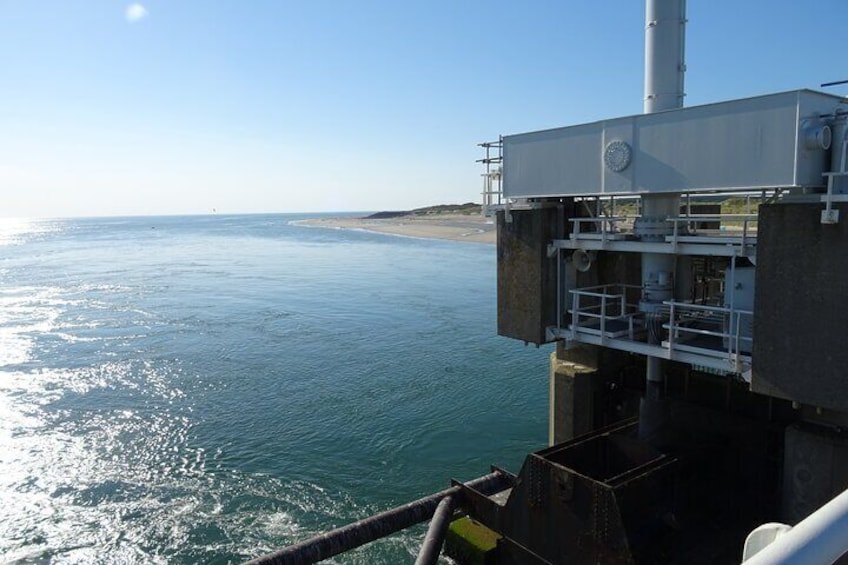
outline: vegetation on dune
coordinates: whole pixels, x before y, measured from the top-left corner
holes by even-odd
[[[399,211],[384,211],[375,213],[365,217],[365,219],[388,219],[406,216],[426,216],[446,214],[477,215],[481,214],[481,205],[470,202],[461,204],[444,204],[424,207],[411,210]]]
[[[482,213],[481,205],[471,202],[460,204],[442,204],[418,208],[410,210],[390,211],[382,211],[366,216],[365,219],[389,219],[407,216],[430,216],[447,214],[462,215],[478,215]],[[721,214],[740,214],[749,213],[756,214],[760,202],[759,198],[733,197],[722,196],[714,198],[702,197],[692,200],[692,205],[703,204],[721,204]],[[632,216],[638,215],[638,205],[635,199],[624,199],[616,204],[615,216]],[[606,214],[610,212],[608,202],[604,202],[602,208]],[[586,203],[590,208],[594,209],[593,203]],[[685,199],[681,199],[681,203],[685,204]]]
[[[481,205],[471,202],[461,204],[445,204],[425,207],[412,210],[410,214],[417,215],[448,214],[463,214],[468,215],[481,213]]]

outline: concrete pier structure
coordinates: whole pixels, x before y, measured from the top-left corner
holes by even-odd
[[[848,195],[837,180],[846,175],[846,160],[834,158],[826,132],[843,120],[848,107],[844,99],[808,90],[503,137],[505,209],[498,214],[498,325],[500,334],[536,344],[557,342],[550,359],[549,449],[529,455],[516,483],[538,485],[527,490],[513,489],[504,503],[469,493],[474,517],[500,535],[501,563],[640,562],[738,562],[747,533],[760,524],[775,520],[799,521],[848,486],[842,470],[848,465],[848,385],[843,337],[848,328]],[[569,529],[571,542],[556,545],[535,534],[553,525]],[[599,530],[600,520],[616,524]]]
[[[505,485],[497,492],[485,492],[473,484],[455,485],[462,510],[497,540],[484,559],[503,565],[552,565],[580,563],[739,563],[748,534],[763,524],[784,520],[793,527],[848,487],[848,346],[848,99],[810,90],[797,90],[683,108],[685,0],[646,0],[646,64],[644,114],[505,136],[484,146],[486,209],[497,214],[498,334],[528,343],[557,345],[550,357],[549,446],[529,454],[517,474],[497,469]],[[848,523],[848,506],[838,505],[840,515],[827,514],[828,523]],[[828,540],[829,556],[834,542],[848,552],[848,540],[838,534]],[[492,199],[493,185],[503,186]]]
[[[594,420],[594,397],[598,386],[597,369],[566,359],[560,359],[556,351],[551,354],[550,364],[549,423],[549,445],[552,446],[585,434],[595,429]]]

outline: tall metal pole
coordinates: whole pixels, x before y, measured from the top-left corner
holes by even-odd
[[[685,62],[684,57],[686,0],[646,0],[644,114],[683,107]],[[646,253],[642,255],[642,279],[643,293],[639,309],[645,313],[650,343],[658,343],[660,339],[662,301],[673,299],[675,262],[674,255]],[[636,234],[644,241],[661,241],[673,231],[673,224],[666,218],[679,216],[680,194],[647,194],[642,196],[642,214],[634,227]],[[646,394],[640,414],[640,436],[649,437],[661,426],[664,419],[659,402],[662,379],[662,362],[660,358],[648,357],[646,370],[647,376]]]
[[[646,0],[645,65],[645,84],[644,113],[648,114],[665,110],[683,107],[685,62],[684,58],[685,44],[685,16],[686,4],[685,0]]]

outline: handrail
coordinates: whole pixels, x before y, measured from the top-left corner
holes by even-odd
[[[572,295],[571,322],[572,338],[575,338],[580,327],[580,317],[600,320],[599,329],[602,339],[606,333],[606,320],[628,320],[628,332],[631,338],[633,337],[633,317],[636,313],[636,305],[626,302],[626,295],[627,289],[642,289],[639,285],[608,284],[569,290]],[[580,301],[581,297],[595,298],[600,299],[600,303],[581,307]],[[608,315],[609,302],[614,302],[611,306],[618,314]],[[610,289],[620,291],[614,293],[606,292]],[[600,308],[600,314],[593,313]],[[618,301],[618,309],[614,303]],[[602,292],[594,292],[598,289]]]
[[[662,327],[669,332],[667,341],[669,350],[679,349],[678,339],[681,333],[718,337],[727,340],[727,357],[738,373],[740,368],[740,342],[753,343],[753,337],[741,335],[742,316],[753,316],[753,311],[728,307],[712,306],[672,301],[666,301],[662,303],[670,307],[669,322]],[[714,331],[709,329],[688,327],[680,324],[680,322],[694,319],[676,315],[681,311],[686,309],[697,311],[719,314],[731,317],[734,323],[729,323],[726,330]],[[700,320],[718,323],[720,320],[701,318]],[[724,318],[720,321],[724,323]]]
[[[568,221],[573,223],[612,222],[625,221],[629,218],[626,216],[597,216],[595,217],[585,217],[569,218]]]
[[[665,219],[673,224],[671,239],[672,246],[677,246],[680,233],[680,223],[690,223],[695,221],[716,220],[733,220],[737,221],[741,220],[743,224],[741,240],[741,249],[748,247],[749,233],[749,223],[758,223],[758,214],[689,214],[691,215],[673,216],[668,217]]]
[[[643,287],[640,285],[624,284],[603,284],[601,285],[597,285],[575,289],[570,290],[569,292],[574,293],[581,293],[588,290],[600,289],[613,288],[621,288],[640,289]]]
[[[626,221],[628,218],[624,216],[595,216],[593,217],[569,218],[568,221],[574,224],[574,228],[571,234],[571,239],[576,239],[581,235],[580,226],[585,223],[593,223],[600,224],[600,233],[602,240],[606,241],[606,235],[616,233],[616,224],[622,221]]]
[[[670,216],[665,218],[672,226],[670,243],[674,246],[678,245],[681,232],[680,225],[708,221],[720,221],[724,220],[742,222],[741,239],[741,247],[746,248],[750,243],[752,232],[756,233],[756,229],[750,224],[758,224],[758,214],[683,214],[678,216]],[[597,216],[567,219],[575,226],[570,235],[570,239],[582,239],[591,235],[600,237],[603,242],[608,241],[608,236],[621,233],[618,228],[618,223],[641,217],[637,214],[633,216]],[[591,232],[582,232],[580,227],[585,224],[595,224],[599,226],[599,231]]]
[[[732,308],[720,306],[713,306],[707,305],[673,301],[666,301],[662,303],[668,305],[674,305],[683,308],[723,313],[730,313],[731,309]],[[748,315],[753,315],[754,312],[750,310],[732,309],[733,311]]]
[[[676,222],[685,222],[693,220],[720,220],[724,219],[731,220],[744,220],[757,221],[759,215],[755,214],[691,214],[689,215],[685,215],[674,217],[668,217],[666,220]]]
[[[665,322],[660,326],[669,333],[658,347],[667,351],[671,359],[676,355],[696,355],[714,359],[718,358],[729,364],[732,370],[738,373],[744,372],[750,362],[750,346],[753,342],[753,336],[744,334],[749,330],[743,330],[743,319],[753,316],[753,311],[733,307],[671,301],[663,301]],[[578,342],[585,340],[630,350],[621,340],[638,340],[635,330],[643,316],[637,304],[627,302],[627,291],[642,289],[640,285],[606,284],[567,290],[571,297],[570,308],[564,311],[571,315],[569,328],[563,328],[564,318],[561,313],[557,320],[557,329],[569,331],[563,337]],[[719,345],[680,342],[684,335],[720,338]],[[626,322],[626,327],[616,326],[612,333],[608,333],[609,322]],[[698,323],[699,327],[692,327],[686,323]]]
[[[844,491],[783,534],[770,544],[743,562],[747,565],[772,565],[794,563],[817,564],[828,564],[833,563],[848,551],[848,491]]]

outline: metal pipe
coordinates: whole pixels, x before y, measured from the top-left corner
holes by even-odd
[[[650,388],[651,383],[661,383],[663,382],[661,367],[661,359],[657,357],[649,357],[647,359],[647,379]]]
[[[744,562],[747,565],[768,565],[798,563],[817,565],[831,564],[848,551],[848,489],[830,501],[766,547]]]
[[[686,0],[646,0],[645,63],[645,82],[644,113],[651,113],[683,106],[685,62],[684,56],[685,46]]]
[[[418,556],[414,565],[435,565],[439,558],[447,530],[456,505],[456,498],[453,496],[447,496],[441,500],[433,516]]]
[[[440,502],[447,497],[459,497],[461,493],[461,486],[455,486],[398,507],[386,511],[276,551],[245,563],[245,565],[305,565],[315,563],[387,536],[431,518]],[[485,494],[497,492],[507,486],[508,480],[502,473],[494,472],[468,482],[467,485]]]
[[[684,94],[686,0],[646,0],[644,114],[682,107]],[[657,282],[661,273],[674,275],[674,257],[670,255],[642,253],[642,280],[646,295],[639,307],[649,318],[659,310],[659,304],[666,300],[673,299],[673,285],[665,288]],[[645,194],[642,199],[642,225],[664,226],[667,217],[678,217],[680,210],[680,194]],[[662,382],[662,364],[659,359],[649,357],[646,368],[648,384]],[[652,228],[649,239],[659,235]],[[649,342],[658,341],[652,338]]]

